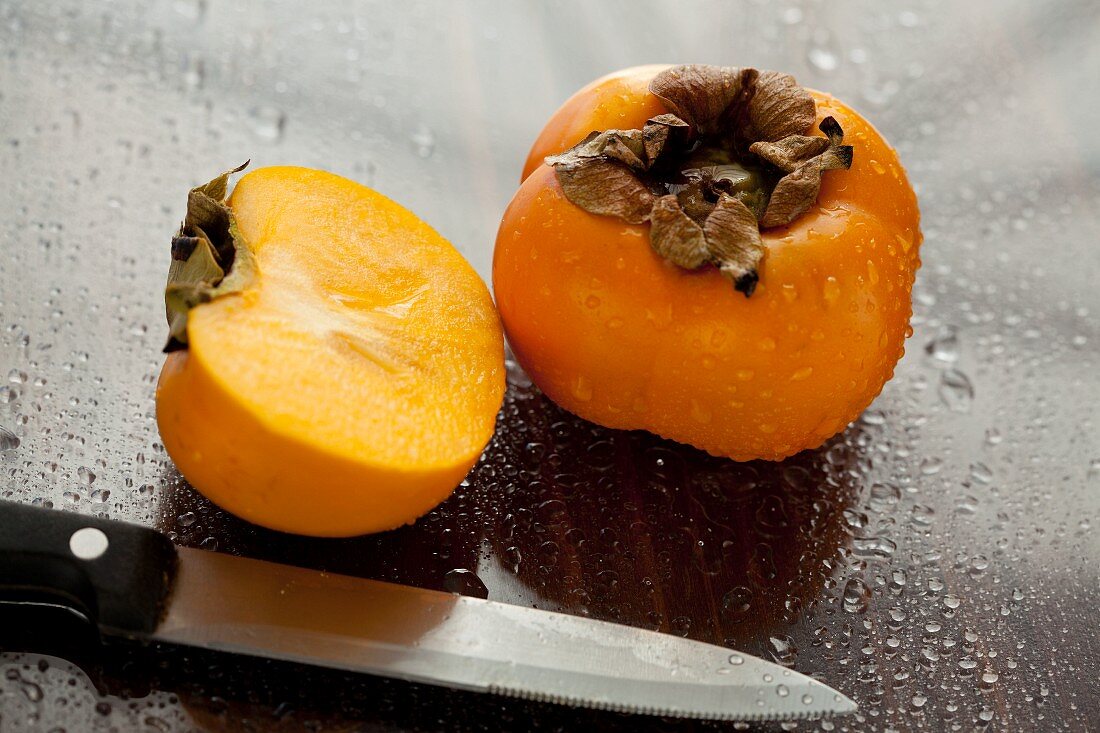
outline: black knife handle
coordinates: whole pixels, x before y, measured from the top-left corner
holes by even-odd
[[[177,558],[175,547],[165,536],[153,530],[131,524],[0,501],[0,601],[20,603],[45,603],[64,606],[78,612],[107,632],[129,636],[153,632],[160,618],[175,574]]]

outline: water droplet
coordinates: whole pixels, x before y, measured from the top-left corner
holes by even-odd
[[[962,514],[975,514],[978,510],[979,501],[977,497],[968,494],[960,497],[956,505],[956,512]]]
[[[976,481],[983,484],[991,484],[993,477],[993,473],[991,469],[983,463],[978,462],[971,464],[970,469],[971,477]]]
[[[17,683],[21,691],[28,700],[35,703],[40,702],[43,698],[43,690],[39,685],[22,677],[18,669],[10,668],[5,671],[5,678],[13,682]]]
[[[576,399],[586,402],[592,399],[593,394],[591,382],[583,376],[579,376],[571,383],[571,392]]]
[[[207,0],[175,0],[173,7],[176,12],[183,17],[196,22],[202,21],[206,11]]]
[[[711,410],[698,401],[693,399],[690,402],[691,409],[690,410],[691,417],[697,422],[702,423],[709,423],[712,418],[712,414]]]
[[[819,47],[814,47],[808,53],[808,59],[811,64],[822,71],[833,71],[839,66],[839,60],[836,54],[830,50]]]
[[[804,694],[801,699],[801,702],[805,705],[811,705],[814,701],[812,696],[808,694]]]
[[[896,543],[887,538],[881,537],[872,537],[868,538],[857,538],[853,539],[852,544],[853,555],[860,558],[887,558],[892,556],[896,549]]]
[[[82,466],[77,469],[78,476],[83,483],[90,486],[97,478],[96,474],[86,467]]]
[[[730,655],[729,660],[729,664],[737,666],[744,664],[744,656],[735,653]]]
[[[945,364],[953,364],[959,359],[959,347],[958,336],[956,327],[949,325],[944,327],[925,345],[925,351],[933,360]]]
[[[282,139],[287,119],[285,113],[278,109],[267,105],[263,105],[249,108],[247,117],[252,130],[256,137],[266,142],[277,142]]]
[[[940,458],[933,456],[924,459],[920,465],[920,473],[927,476],[938,474],[943,468],[943,462]]]
[[[847,526],[852,529],[860,529],[867,525],[869,518],[867,514],[850,508],[847,508],[842,511],[842,515]]]
[[[16,450],[20,445],[20,439],[10,430],[0,425],[0,451]]]
[[[218,547],[218,542],[216,538],[212,536],[208,536],[199,543],[199,548],[209,551],[216,551]]]
[[[747,586],[736,586],[723,596],[721,602],[721,614],[727,621],[738,622],[746,618],[751,608],[753,597],[752,592]]]
[[[785,697],[789,696],[789,688],[782,684],[779,684],[776,689],[776,692],[779,697]]]
[[[876,483],[872,485],[870,493],[870,503],[873,508],[880,511],[896,504],[899,500],[901,496],[901,491],[899,487],[895,485],[887,483]]]
[[[479,598],[488,598],[488,590],[481,578],[470,569],[458,568],[448,571],[443,577],[443,587],[447,591],[461,595]]]
[[[789,7],[784,10],[781,16],[783,23],[790,25],[796,25],[802,21],[804,16],[802,9],[797,7]]]
[[[828,276],[823,287],[823,297],[828,306],[834,305],[838,299],[840,294],[840,287],[837,279],[833,276]]]
[[[869,600],[871,597],[871,589],[867,586],[865,582],[858,578],[851,578],[846,583],[843,589],[842,597],[845,610],[852,613],[864,613],[867,609]]]
[[[798,648],[793,638],[789,636],[782,636],[780,637],[769,637],[769,651],[774,661],[784,666],[790,667],[794,665],[798,652]]]
[[[887,418],[886,414],[882,410],[869,409],[861,415],[860,419],[865,425],[880,426],[886,424]]]
[[[916,504],[912,507],[910,513],[910,518],[913,523],[919,526],[930,526],[933,522],[934,510],[929,506]]]
[[[26,698],[32,702],[39,702],[43,699],[44,695],[42,687],[33,682],[24,680],[21,686],[22,691]]]
[[[183,81],[187,88],[193,91],[201,89],[205,82],[205,64],[202,58],[193,58],[188,61],[187,67],[183,74]]]
[[[974,389],[968,377],[960,371],[954,368],[945,370],[942,374],[938,392],[942,402],[953,412],[966,413],[970,411],[974,395]]]
[[[417,155],[423,158],[428,158],[433,154],[436,142],[435,136],[432,130],[420,122],[414,130],[410,137]]]
[[[790,380],[793,381],[803,381],[812,375],[813,371],[812,367],[807,366],[797,370],[791,375]]]
[[[177,522],[183,527],[189,527],[195,524],[197,520],[197,515],[193,512],[189,511],[179,515],[177,518]]]

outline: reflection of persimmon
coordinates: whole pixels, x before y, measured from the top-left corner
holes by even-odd
[[[278,167],[255,171],[240,180],[223,215],[224,177],[193,192],[186,225],[173,244],[174,263],[169,292],[173,349],[163,369],[157,393],[158,424],[166,449],[184,476],[212,501],[242,518],[275,529],[311,535],[344,536],[389,529],[414,520],[447,497],[474,463],[492,434],[504,387],[503,346],[499,322],[484,284],[460,254],[420,219],[390,200],[345,178],[304,168]],[[215,274],[196,280],[200,265]]]
[[[497,239],[493,273],[495,294],[509,342],[522,366],[547,396],[573,413],[607,427],[647,430],[733,459],[778,459],[820,444],[858,416],[891,377],[906,337],[921,234],[916,200],[895,152],[874,128],[854,110],[827,94],[810,91],[817,116],[807,136],[821,136],[817,131],[841,130],[851,169],[830,170],[821,176],[816,201],[787,225],[769,226],[760,218],[760,272],[739,270],[738,293],[718,268],[707,265],[691,270],[672,264],[650,247],[651,219],[635,223],[616,216],[594,214],[573,202],[555,168],[540,161],[582,141],[593,130],[643,128],[648,120],[669,110],[649,88],[664,67],[648,66],[613,74],[582,89],[550,119],[528,157],[523,183],[505,213]],[[732,164],[760,168],[762,179],[778,174],[758,157]]]
[[[581,611],[627,624],[681,632],[687,624],[692,637],[721,644],[732,638],[739,646],[763,641],[800,619],[804,610],[821,598],[838,552],[850,540],[843,516],[860,493],[859,484],[827,462],[825,449],[804,452],[783,462],[731,462],[639,431],[621,432],[598,428],[563,412],[533,390],[527,397],[510,402],[505,425],[494,442],[500,462],[531,478],[509,495],[508,512],[496,512],[497,522],[488,533],[501,578],[485,577],[493,593],[522,583],[506,600],[574,613]],[[514,424],[525,426],[522,433],[506,429]]]

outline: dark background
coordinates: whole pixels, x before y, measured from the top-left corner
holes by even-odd
[[[861,704],[853,718],[795,724],[796,730],[1085,730],[1097,724],[1100,469],[1097,202],[1100,192],[1100,8],[1093,2],[520,3],[516,2],[271,4],[204,0],[97,3],[0,2],[0,495],[155,526],[183,544],[436,588],[456,588],[454,569],[472,570],[493,599],[619,621],[742,649],[817,676]],[[651,62],[700,62],[782,69],[855,105],[897,146],[920,197],[926,241],[915,295],[914,334],[896,377],[861,420],[827,445],[779,464],[726,462],[650,436],[597,429],[554,408],[514,368],[499,430],[482,461],[452,499],[409,529],[349,541],[308,540],[258,530],[218,511],[187,486],[164,455],[153,420],[153,390],[165,332],[161,296],[170,236],[182,216],[187,188],[241,161],[314,165],[360,180],[412,208],[454,242],[487,279],[498,216],[514,191],[523,157],[546,117],[574,90],[608,70]],[[84,670],[56,656],[13,651],[31,638],[23,619],[3,624],[8,652],[0,654],[0,731],[386,730],[606,730],[722,728],[515,703],[302,667],[163,650],[113,649],[101,656],[65,647]],[[76,633],[58,619],[37,617],[43,651],[59,651]]]

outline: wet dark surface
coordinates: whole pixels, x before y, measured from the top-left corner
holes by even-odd
[[[861,704],[856,717],[792,724],[796,730],[1087,730],[1097,722],[1100,484],[1098,226],[1100,106],[1093,77],[1100,62],[1100,13],[1093,3],[847,4],[690,4],[690,13],[647,4],[407,4],[265,9],[210,1],[97,6],[73,3],[0,4],[0,166],[8,180],[0,204],[0,492],[3,498],[140,522],[169,533],[181,544],[619,621],[737,648],[815,675]],[[187,188],[240,161],[316,165],[361,180],[416,210],[457,245],[487,279],[495,229],[529,144],[547,115],[576,87],[614,68],[666,59],[780,68],[852,102],[896,144],[920,195],[926,238],[915,297],[914,334],[894,380],[860,420],[825,446],[780,463],[735,464],[641,433],[617,433],[586,424],[553,407],[514,367],[497,434],[479,465],[450,500],[410,528],[352,540],[313,540],[264,531],[225,514],[194,493],[164,455],[153,419],[153,390],[164,334],[160,287]],[[0,730],[279,730],[687,730],[731,727],[574,711],[288,665],[166,649],[94,648],[67,617],[5,619],[0,666]]]

